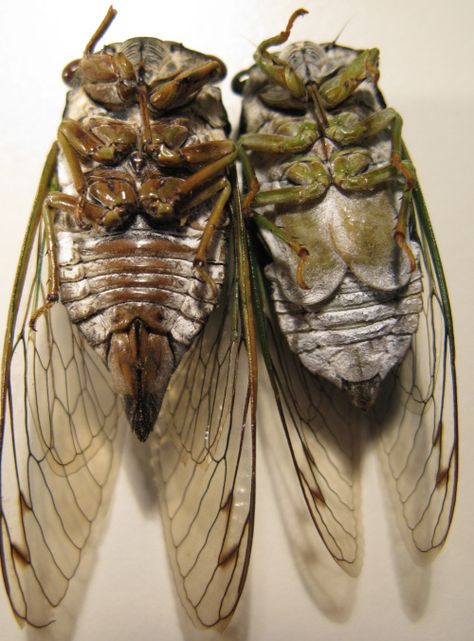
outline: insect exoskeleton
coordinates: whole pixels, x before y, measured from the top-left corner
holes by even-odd
[[[211,83],[226,74],[221,60],[189,50],[181,45],[152,38],[137,38],[105,47],[97,54],[89,46],[81,60],[69,64],[62,75],[71,87],[59,132],[58,191],[48,195],[44,206],[54,234],[52,257],[58,276],[57,290],[51,293],[65,305],[72,321],[79,325],[88,342],[99,351],[112,375],[114,389],[123,396],[129,421],[139,440],[145,440],[154,426],[171,375],[217,303],[224,276],[226,256],[225,206],[230,194],[230,185],[223,173],[235,157],[234,144],[225,138],[230,129],[218,90]]]
[[[379,387],[389,371],[404,358],[416,329],[422,304],[420,274],[415,261],[419,246],[408,236],[407,223],[410,193],[415,179],[413,170],[407,161],[393,160],[401,155],[400,118],[393,109],[386,108],[376,89],[378,51],[372,50],[359,52],[332,44],[318,45],[308,42],[295,43],[282,51],[277,60],[267,50],[268,42],[257,53],[258,65],[252,69],[245,85],[243,116],[245,131],[239,141],[244,150],[253,152],[251,159],[260,188],[253,201],[254,209],[267,220],[256,219],[273,260],[265,273],[272,284],[272,293],[280,326],[293,350],[311,373],[323,376],[348,392],[357,406],[367,409],[375,401]]]
[[[155,429],[155,461],[168,551],[181,601],[195,624],[207,627],[224,624],[233,613],[244,585],[252,537],[254,500],[255,360],[244,231],[233,164],[237,154],[235,143],[227,139],[229,125],[216,82],[226,74],[225,66],[218,58],[189,50],[182,45],[153,38],[134,38],[93,51],[116,14],[111,7],[80,58],[66,66],[62,76],[70,88],[56,142],[47,158],[24,243],[11,301],[4,351],[1,408],[1,537],[2,567],[7,593],[16,616],[36,626],[49,625],[65,596],[110,485],[119,423],[123,406],[135,435],[144,442]]]
[[[332,43],[297,42],[277,51],[272,48],[287,42],[295,19],[307,11],[299,10],[292,15],[285,30],[261,43],[254,54],[255,65],[235,76],[233,88],[244,96],[238,149],[247,186],[244,207],[269,287],[255,281],[256,309],[266,310],[266,319],[261,319],[262,343],[297,472],[311,515],[329,550],[346,569],[355,569],[359,555],[356,512],[352,483],[356,461],[352,433],[368,421],[381,430],[394,492],[416,549],[427,551],[440,546],[445,539],[454,508],[457,467],[457,417],[452,320],[444,277],[429,218],[412,163],[402,140],[402,119],[394,109],[386,106],[377,84],[379,76],[379,50],[355,50]]]

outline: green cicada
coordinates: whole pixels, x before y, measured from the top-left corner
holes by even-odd
[[[350,574],[358,573],[361,556],[355,484],[359,435],[365,425],[380,438],[384,468],[412,549],[425,554],[443,545],[450,527],[456,498],[458,455],[457,401],[453,325],[445,279],[429,216],[411,161],[402,139],[402,119],[394,109],[387,107],[378,88],[379,50],[355,50],[335,44],[294,43],[275,53],[273,47],[287,42],[294,20],[307,11],[299,10],[292,15],[284,32],[261,43],[255,53],[255,65],[236,76],[233,88],[244,96],[239,144],[248,193],[244,203],[251,233],[255,309],[262,347],[291,455],[310,515],[329,552]]]

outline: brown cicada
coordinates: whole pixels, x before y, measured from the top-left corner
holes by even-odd
[[[244,583],[252,535],[254,496],[254,467],[255,357],[244,346],[250,332],[245,241],[237,196],[232,194],[235,144],[227,138],[229,127],[218,89],[213,84],[226,74],[222,61],[155,38],[135,38],[95,51],[95,47],[116,13],[111,7],[80,58],[66,66],[63,77],[69,89],[63,120],[45,166],[27,230],[10,305],[3,361],[1,420],[1,554],[4,582],[16,617],[38,627],[51,623],[76,573],[102,503],[111,476],[121,415],[125,414],[136,437],[144,442],[154,429],[163,518],[171,563],[181,599],[192,620],[203,627],[223,623],[234,611]]]
[[[359,572],[361,556],[357,482],[361,432],[379,436],[386,475],[409,546],[417,555],[441,548],[451,524],[456,496],[458,459],[456,378],[452,316],[440,257],[416,174],[401,137],[402,119],[394,109],[387,107],[377,86],[379,50],[356,50],[333,43],[297,42],[279,51],[272,48],[287,42],[294,20],[306,10],[295,11],[283,32],[262,42],[255,52],[255,65],[236,76],[234,87],[243,97],[240,146],[248,192],[246,200],[253,240],[254,307],[262,346],[294,467],[311,517],[329,552],[351,575]]]

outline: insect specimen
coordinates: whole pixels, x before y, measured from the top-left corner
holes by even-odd
[[[276,53],[272,48],[287,42],[294,20],[307,11],[297,10],[283,32],[262,42],[255,52],[255,65],[237,75],[232,86],[244,96],[239,144],[248,191],[244,208],[252,224],[255,308],[264,353],[292,458],[311,517],[331,555],[350,573],[356,574],[361,564],[354,482],[358,431],[365,425],[379,434],[385,470],[409,546],[416,553],[437,550],[446,539],[454,509],[457,480],[457,408],[453,324],[442,266],[425,204],[413,166],[402,139],[402,119],[394,109],[387,107],[377,86],[379,71],[378,49],[356,50],[335,44],[295,43]],[[263,263],[264,277],[259,267],[258,257]]]
[[[227,70],[219,59],[192,51],[179,44],[151,38],[135,38],[94,50],[115,15],[112,7],[86,46],[83,57],[67,65],[62,76],[70,88],[57,138],[46,161],[23,246],[9,311],[3,362],[1,414],[1,554],[3,578],[16,617],[38,627],[50,624],[76,573],[112,475],[120,417],[124,412],[137,439],[145,441],[154,428],[164,526],[180,598],[194,622],[207,627],[226,621],[235,608],[245,579],[252,535],[254,495],[254,445],[255,373],[244,233],[238,198],[232,191],[235,144],[227,138],[229,127],[218,89],[212,83],[221,79]]]

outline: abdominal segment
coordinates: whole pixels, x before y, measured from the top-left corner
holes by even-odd
[[[216,297],[207,284],[200,280],[193,267],[194,257],[208,213],[204,211],[189,225],[155,229],[139,216],[129,230],[97,237],[95,230],[81,231],[65,230],[58,232],[58,239],[62,303],[66,306],[71,320],[79,326],[86,339],[102,357],[111,372],[113,388],[123,397],[130,424],[140,440],[145,440],[153,428],[171,377],[186,350],[199,332],[216,304]],[[210,252],[209,272],[219,292],[224,278],[225,230],[216,230]]]

